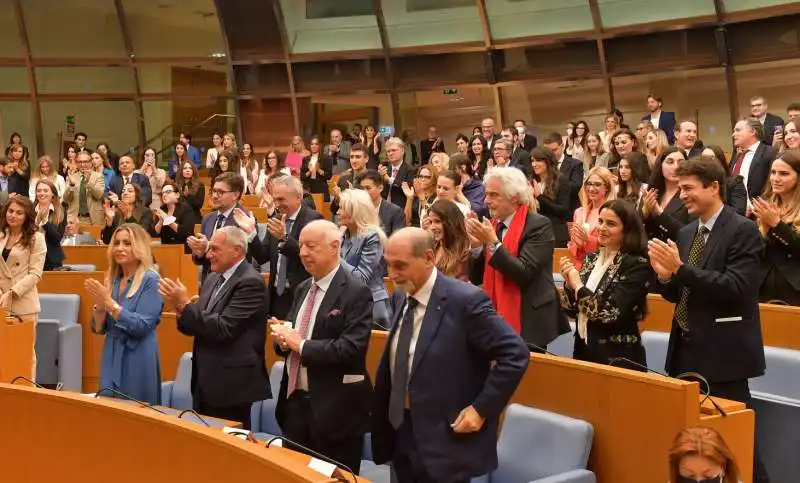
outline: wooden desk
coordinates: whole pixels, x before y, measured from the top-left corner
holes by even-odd
[[[233,421],[200,414],[200,417],[212,426],[217,427],[243,428],[242,422]],[[110,401],[116,404],[121,404],[136,407],[142,407],[139,403],[121,398],[114,398],[109,394],[108,396],[104,395],[96,396],[105,401]],[[153,405],[152,407],[173,416],[177,418],[184,410],[167,407],[159,405]],[[198,417],[190,412],[185,413],[196,418]],[[83,394],[88,397],[94,396],[94,394]],[[203,424],[200,420],[196,420],[197,424]],[[186,419],[187,421],[194,422],[192,419]],[[183,416],[187,418],[189,416]]]
[[[5,481],[18,482],[58,481],[62,483],[82,483],[112,478],[118,483],[172,483],[176,481],[214,482],[233,481],[252,481],[255,475],[263,481],[329,483],[336,481],[307,468],[310,457],[295,454],[285,449],[269,448],[222,433],[218,428],[211,428],[147,409],[119,403],[113,400],[91,398],[79,394],[0,384],[0,414],[8,415],[0,426],[0,467]],[[46,458],[46,464],[42,464],[42,459],[31,457],[32,451]]]
[[[760,318],[762,334],[764,345],[789,349],[800,350],[800,307],[796,307],[767,304],[760,304]],[[648,314],[642,324],[642,330],[646,330],[670,333],[674,311],[674,304],[663,299],[660,295],[650,294],[648,298]]]
[[[0,309],[0,382],[9,383],[18,376],[23,376],[34,381],[33,365],[35,332],[35,322],[31,319],[20,321],[14,318],[8,318],[6,309]]]

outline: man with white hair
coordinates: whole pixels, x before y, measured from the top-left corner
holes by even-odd
[[[554,245],[554,235],[550,220],[531,209],[532,191],[524,175],[519,169],[510,167],[497,167],[489,170],[484,179],[486,203],[492,218],[479,220],[474,216],[467,220],[467,230],[474,248],[470,274],[471,281],[477,285],[482,284],[497,310],[530,346],[532,350],[541,351],[553,340],[561,334],[569,331],[569,326],[559,307],[558,296],[552,279],[552,261]]]
[[[294,289],[309,276],[300,261],[299,236],[304,227],[311,221],[322,218],[319,213],[303,205],[303,187],[299,180],[291,176],[284,176],[273,179],[273,199],[276,209],[275,213],[267,221],[267,233],[264,241],[256,237],[249,245],[249,255],[260,265],[270,261],[269,302],[270,300],[269,314],[281,319],[285,318],[293,302]],[[247,234],[251,234],[256,228],[254,224],[241,225]]]
[[[185,335],[194,337],[192,364],[192,385],[193,408],[201,414],[241,422],[245,429],[250,429],[250,409],[253,402],[270,398],[271,392],[265,360],[267,302],[264,281],[253,266],[245,261],[248,243],[243,229],[233,226],[218,228],[211,237],[206,255],[211,272],[202,285],[198,296],[190,298],[184,285],[179,280],[161,279],[160,290],[163,297],[171,303],[177,314],[177,329]]]
[[[287,438],[344,464],[357,473],[360,467],[364,435],[369,429],[372,387],[366,365],[366,355],[371,333],[373,300],[370,290],[340,264],[341,232],[335,224],[326,220],[315,220],[307,224],[300,234],[299,252],[303,265],[311,276],[296,287],[294,301],[285,322],[271,318],[272,337],[276,344],[276,352],[287,359],[277,402],[276,418]]]
[[[388,201],[404,209],[406,204],[406,197],[402,188],[403,183],[407,183],[409,186],[413,186],[414,173],[414,169],[404,162],[405,146],[404,142],[398,137],[391,137],[385,143],[385,149],[387,156],[388,164],[381,164],[378,169],[379,173],[383,178],[385,184],[381,194]]]

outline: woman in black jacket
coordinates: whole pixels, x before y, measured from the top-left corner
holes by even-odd
[[[181,172],[177,174],[176,181],[176,185],[183,201],[185,201],[192,208],[197,218],[202,218],[201,214],[201,210],[204,204],[205,198],[205,189],[204,184],[200,182],[198,172],[196,166],[191,162],[185,162],[181,168]]]
[[[531,153],[531,163],[533,175],[531,181],[533,193],[539,205],[539,213],[549,219],[553,228],[555,243],[555,248],[566,248],[569,240],[569,233],[567,227],[567,221],[570,217],[569,197],[570,193],[567,178],[562,176],[557,166],[557,161],[552,151],[541,147],[535,147]]]
[[[800,169],[800,150],[792,149],[783,152],[773,163],[768,182],[762,197],[753,200],[752,209],[764,242],[764,254],[762,258],[762,275],[759,298],[761,302],[776,302],[796,306],[800,306],[800,236],[800,187],[799,183]]]
[[[652,276],[650,266],[646,257],[646,240],[642,223],[635,207],[629,202],[622,200],[612,200],[605,203],[600,210],[598,228],[599,250],[588,254],[580,271],[576,270],[569,257],[563,257],[560,262],[560,270],[565,280],[561,303],[577,320],[573,358],[578,360],[642,370],[638,365],[646,366],[645,350],[642,344],[638,323],[645,316],[648,288]]]
[[[188,237],[193,234],[195,225],[200,223],[201,218],[197,217],[194,211],[186,202],[181,200],[180,190],[175,182],[169,181],[162,186],[161,197],[162,204],[160,209],[153,210],[153,224],[149,231],[151,236],[160,238],[162,244],[185,244]],[[185,246],[186,252],[190,254],[189,246]]]
[[[131,183],[124,186],[119,200],[113,206],[107,199],[104,205],[105,225],[101,233],[102,242],[109,245],[114,233],[119,226],[126,223],[134,223],[139,225],[146,231],[152,231],[153,217],[150,208],[143,206],[143,201],[141,197],[141,189],[139,184]]]
[[[310,154],[302,160],[301,173],[300,178],[304,187],[309,193],[316,194],[323,194],[325,202],[330,201],[330,197],[328,183],[332,176],[333,172],[332,162],[330,157],[322,153],[320,139],[317,135],[310,139],[309,150]]]
[[[641,210],[644,221],[648,239],[658,238],[665,242],[669,239],[676,240],[678,231],[693,219],[680,197],[680,190],[678,184],[677,170],[681,163],[686,160],[683,151],[673,147],[669,147],[659,156],[653,169],[647,193],[643,197],[641,203]]]
[[[67,225],[67,205],[61,202],[58,196],[56,186],[48,179],[44,178],[37,181],[35,192],[34,208],[36,212],[36,223],[44,233],[47,250],[44,266],[44,271],[50,271],[62,266],[65,257],[61,242]]]

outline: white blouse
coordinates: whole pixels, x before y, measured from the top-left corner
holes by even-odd
[[[56,174],[54,185],[55,185],[59,198],[62,198],[65,192],[66,188],[66,183],[64,178],[61,174]],[[39,179],[40,178],[31,178],[29,185],[29,198],[33,201],[36,197],[36,185]]]

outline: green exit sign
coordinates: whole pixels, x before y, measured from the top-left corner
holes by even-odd
[[[448,95],[453,95],[458,94],[458,89],[456,88],[445,88],[447,89],[443,89],[443,94]]]

